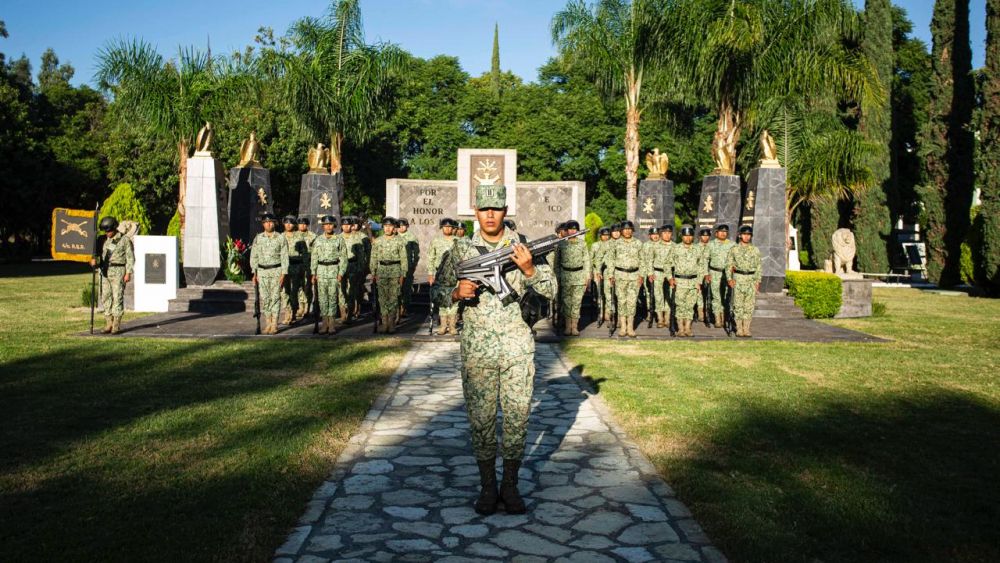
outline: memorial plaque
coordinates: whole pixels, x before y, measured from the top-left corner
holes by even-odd
[[[246,243],[252,243],[255,236],[263,230],[259,217],[266,212],[274,212],[269,170],[258,167],[238,167],[230,169],[228,178],[229,200],[228,212],[229,216],[229,236],[235,240],[241,240]]]
[[[785,225],[786,168],[756,168],[751,171],[748,182],[747,199],[744,204],[743,217],[753,216],[752,222],[754,229],[753,244],[761,251],[762,265],[762,278],[760,291],[766,293],[780,293],[783,289],[788,256]]]
[[[584,196],[585,184],[581,182],[520,182],[516,192],[519,214],[511,219],[516,223],[518,232],[526,236],[529,241],[553,234],[557,224],[572,219],[579,221],[584,229],[584,206],[580,199]]]
[[[731,232],[739,220],[742,200],[741,195],[741,180],[739,176],[721,175],[713,175],[704,177],[701,193],[696,227],[704,227],[713,228],[718,224],[724,224],[729,225]]]
[[[517,204],[515,194],[517,183],[516,179],[517,151],[512,149],[459,149],[457,173],[458,183],[458,213],[469,216],[474,214],[475,198],[475,188],[479,185],[503,185],[507,187],[507,195],[508,215],[513,216],[517,213]]]
[[[60,208],[55,208],[52,213],[51,254],[53,259],[83,262],[89,262],[94,253],[94,246],[98,235],[97,230],[96,210],[79,210]]]
[[[144,279],[146,284],[166,284],[166,254],[158,253],[156,254],[145,254],[145,261]]]
[[[666,224],[673,226],[674,222],[674,182],[666,179],[640,180],[638,193],[637,238],[644,241],[650,239],[646,231],[651,227],[658,227]]]
[[[298,212],[298,217],[308,217],[310,221],[310,231],[320,235],[323,231],[318,219],[325,215],[332,215],[339,221],[341,217],[343,194],[343,174],[338,172],[337,174],[315,173],[302,174]]]
[[[444,217],[458,218],[457,207],[457,186],[455,181],[438,181],[390,179],[387,181],[386,202],[386,215],[398,218],[405,218],[410,222],[409,232],[413,233],[420,246],[422,266],[418,266],[418,272],[426,264],[427,252],[433,239],[440,234],[438,224]]]

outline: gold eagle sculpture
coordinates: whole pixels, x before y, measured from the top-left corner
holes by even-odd
[[[256,139],[255,132],[252,131],[248,139],[244,140],[241,145],[240,152],[240,159],[238,167],[247,167],[262,168],[260,161],[259,163],[260,142]]]
[[[314,147],[310,148],[308,154],[309,173],[325,173],[329,172],[330,162],[330,150],[321,143],[319,143]]]
[[[665,153],[660,153],[658,147],[646,154],[645,161],[648,172],[647,179],[665,179],[669,169],[669,156]]]

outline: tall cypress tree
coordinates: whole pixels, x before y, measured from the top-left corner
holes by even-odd
[[[498,27],[498,22],[495,26],[493,42],[493,46],[490,78],[491,82],[491,86],[495,99],[499,101],[501,89],[501,80],[500,59],[499,50]]]
[[[918,191],[926,214],[925,234],[928,254],[928,275],[931,281],[947,286],[959,283],[961,247],[970,226],[969,210],[971,205],[974,174],[974,138],[969,128],[974,107],[975,87],[971,71],[971,51],[969,39],[969,0],[936,0],[931,25],[933,45],[932,52],[932,85],[930,95],[929,122],[922,136],[926,178]]]
[[[980,198],[981,202],[980,215],[982,219],[982,262],[983,282],[994,296],[1000,292],[1000,0],[987,0],[986,8],[987,26],[986,60],[982,81],[982,119],[980,131],[980,155],[979,170],[981,174],[979,184],[981,191]]]
[[[876,106],[862,107],[859,126],[864,135],[879,149],[870,159],[875,184],[855,198],[853,214],[857,248],[858,269],[865,272],[887,272],[889,268],[888,247],[893,215],[898,205],[890,205],[895,199],[890,169],[891,113],[890,107],[894,56],[892,42],[892,9],[890,0],[865,0],[864,27],[861,47],[865,55],[874,66],[880,83],[885,93],[884,101]]]

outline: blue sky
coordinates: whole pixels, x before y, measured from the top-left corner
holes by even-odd
[[[271,26],[279,36],[293,20],[306,15],[321,16],[329,3],[324,0],[173,0],[169,1],[129,0],[4,0],[0,18],[5,21],[10,37],[0,40],[0,51],[12,57],[27,54],[36,73],[40,56],[45,49],[52,46],[63,63],[69,62],[76,68],[75,84],[91,83],[96,52],[108,39],[120,36],[140,36],[156,45],[167,57],[176,52],[178,45],[206,45],[210,39],[213,52],[236,50],[250,43],[259,26]],[[530,82],[537,77],[537,68],[555,53],[548,28],[552,15],[565,4],[565,0],[363,0],[362,6],[368,40],[392,41],[420,58],[443,54],[458,56],[463,68],[475,77],[489,69],[494,22],[500,25],[501,66]],[[975,67],[983,65],[985,33],[985,0],[971,0],[973,61]],[[909,14],[915,25],[915,34],[929,43],[929,29],[933,0],[896,0]],[[852,0],[859,6],[865,0]]]

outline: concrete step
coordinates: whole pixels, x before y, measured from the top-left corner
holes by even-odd
[[[177,298],[170,301],[168,308],[168,312],[230,313],[235,312],[244,312],[252,309],[255,296],[255,290],[252,283],[237,284],[223,280],[210,286],[200,287],[187,287],[178,289]]]

